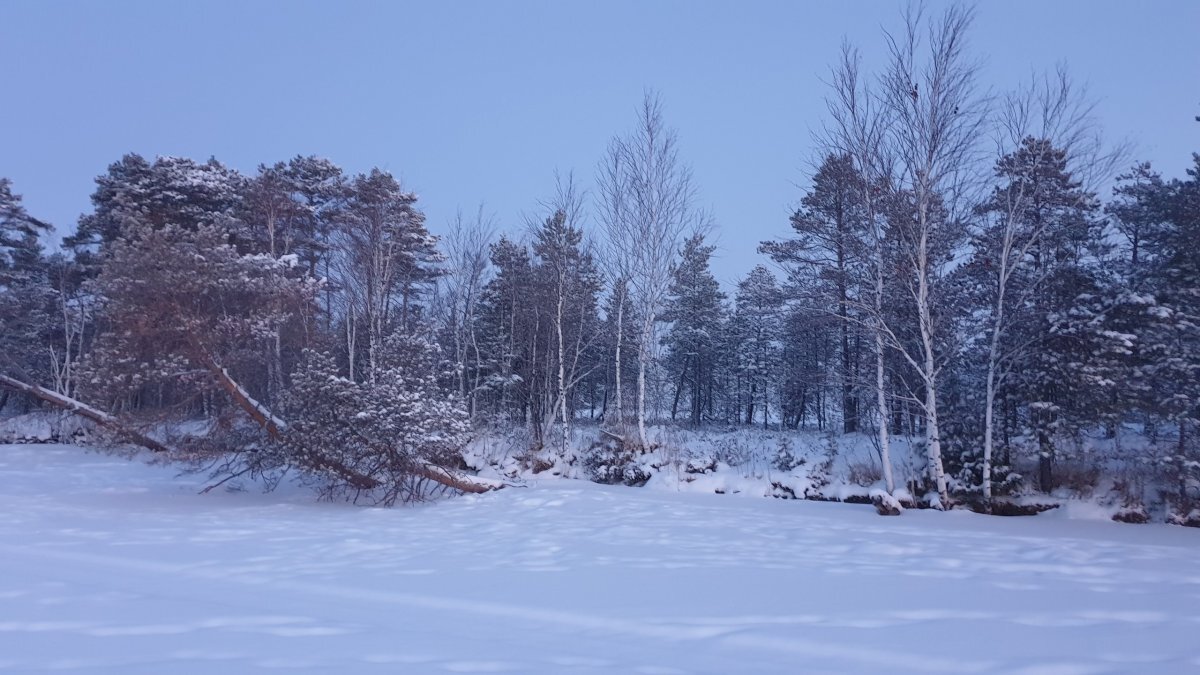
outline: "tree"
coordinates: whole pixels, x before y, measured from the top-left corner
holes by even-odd
[[[992,497],[992,468],[995,427],[994,419],[997,397],[1016,364],[1028,365],[1031,354],[1048,348],[1048,334],[1030,333],[1029,328],[1050,314],[1066,312],[1069,308],[1047,306],[1046,299],[1052,295],[1046,284],[1068,282],[1062,266],[1070,260],[1078,265],[1081,248],[1098,237],[1088,212],[1095,209],[1094,196],[1083,192],[1067,170],[1067,151],[1053,147],[1051,140],[1025,137],[1016,150],[998,160],[995,173],[1002,182],[978,209],[989,220],[975,242],[975,256],[962,272],[980,276],[984,302],[989,311],[989,327],[987,339],[981,483],[985,503]],[[1043,479],[1048,482],[1050,457],[1048,430],[1042,429]],[[1037,418],[1047,418],[1050,403],[1042,400]],[[1073,300],[1068,289],[1064,301]]]
[[[219,385],[240,408],[265,427],[274,423],[252,394],[235,379],[238,369],[254,372],[259,358],[261,341],[276,334],[285,322],[311,317],[316,284],[286,262],[263,254],[245,255],[239,253],[228,230],[220,225],[201,225],[189,230],[175,225],[126,227],[120,238],[110,243],[95,287],[104,299],[103,320],[111,328],[100,337],[93,359],[90,392],[128,403],[145,394],[167,387],[177,388],[182,401],[206,392],[209,384]]]
[[[1117,177],[1118,184],[1114,189],[1115,200],[1109,203],[1106,211],[1114,217],[1114,225],[1127,242],[1129,276],[1134,277],[1144,277],[1152,261],[1147,260],[1146,248],[1153,252],[1162,246],[1161,238],[1166,234],[1169,205],[1168,189],[1161,176],[1147,163],[1143,162],[1136,165],[1128,172]]]
[[[436,247],[437,239],[426,230],[424,214],[415,207],[417,196],[405,191],[390,174],[374,168],[370,173],[356,176],[351,184],[348,198],[336,221],[335,246],[337,281],[345,297],[347,332],[347,358],[351,380],[362,376],[373,382],[378,373],[384,339],[397,329],[410,330],[410,320],[416,318],[416,300],[431,288],[441,271],[438,265],[444,261]],[[366,326],[366,363],[360,367],[358,359],[357,326]]]
[[[53,391],[68,396],[75,396],[78,383],[78,369],[90,347],[95,331],[95,316],[98,310],[97,299],[85,283],[86,270],[71,258],[62,253],[56,253],[46,258],[47,289],[52,293],[52,335],[47,337]]]
[[[841,406],[844,432],[850,433],[858,430],[858,399],[855,392],[859,366],[860,327],[863,323],[861,307],[868,262],[867,224],[860,185],[863,179],[856,170],[852,156],[831,154],[826,156],[813,178],[813,186],[791,218],[791,224],[797,235],[791,240],[764,242],[759,249],[787,267],[793,279],[792,288],[804,292],[796,299],[811,308],[831,308],[838,324],[840,355]]]
[[[632,133],[612,139],[597,180],[601,197],[601,219],[621,277],[627,280],[631,299],[641,318],[638,342],[637,414],[639,441],[643,448],[648,447],[646,428],[646,393],[647,371],[652,361],[657,324],[670,288],[672,266],[686,232],[702,226],[703,217],[694,206],[694,191],[690,170],[679,162],[676,134],[664,125],[661,102],[655,95],[647,93],[640,108],[637,126]]]
[[[954,5],[926,26],[920,9],[908,9],[902,33],[887,36],[891,62],[882,79],[883,102],[893,123],[889,125],[889,143],[900,170],[896,178],[892,220],[903,267],[903,281],[912,300],[919,330],[919,350],[910,350],[897,338],[892,342],[919,377],[924,391],[918,400],[924,413],[925,443],[931,473],[942,509],[950,503],[941,450],[938,377],[945,360],[937,309],[939,287],[948,269],[949,254],[963,234],[959,208],[963,207],[984,115],[983,101],[976,93],[977,68],[966,56],[966,36],[974,13]]]
[[[569,176],[566,181],[560,181],[557,195],[551,204],[552,214],[534,232],[533,251],[537,261],[535,272],[541,286],[547,290],[548,312],[552,328],[552,352],[547,360],[554,362],[556,395],[550,414],[558,413],[561,426],[561,449],[565,454],[569,448],[572,394],[583,375],[584,358],[595,342],[598,332],[597,304],[601,285],[601,276],[592,256],[585,243],[579,221],[582,216],[582,200]]]
[[[2,369],[41,376],[47,368],[44,345],[52,329],[54,316],[52,312],[53,291],[49,284],[49,270],[40,238],[51,230],[49,224],[30,216],[22,203],[21,196],[12,192],[11,180],[0,177],[0,355]],[[7,401],[7,394],[0,402],[1,409]]]
[[[604,307],[604,323],[601,329],[601,351],[612,358],[604,360],[606,387],[603,406],[605,422],[615,421],[614,427],[621,430],[625,425],[624,394],[624,381],[622,377],[622,364],[636,357],[637,341],[641,323],[630,301],[628,283],[624,277],[617,277],[612,283]],[[611,397],[614,411],[611,415],[608,408]]]
[[[327,282],[331,276],[332,250],[331,237],[335,218],[347,196],[347,185],[341,169],[328,160],[312,156],[296,156],[286,162],[278,162],[271,166],[260,165],[256,176],[245,182],[242,219],[246,223],[247,237],[253,241],[255,251],[268,253],[273,256],[296,256],[312,277],[327,279],[323,295],[326,329],[332,326],[334,285]]]
[[[40,236],[52,230],[50,225],[29,215],[22,203],[21,196],[13,193],[10,179],[0,177],[0,288],[9,288],[24,283],[37,274],[36,270],[42,251],[39,241]]]
[[[1156,464],[1165,483],[1177,485],[1178,491],[1173,500],[1182,519],[1197,505],[1192,487],[1200,478],[1200,445],[1196,427],[1200,424],[1200,283],[1200,263],[1196,261],[1195,245],[1200,239],[1200,155],[1195,154],[1186,179],[1163,180],[1146,165],[1139,165],[1115,191],[1120,199],[1109,210],[1121,219],[1121,229],[1130,240],[1130,253],[1136,239],[1139,254],[1127,277],[1093,310],[1094,322],[1081,328],[1110,339],[1114,336],[1126,342],[1118,353],[1115,363],[1101,363],[1101,375],[1110,380],[1120,376],[1121,403],[1142,410],[1152,447],[1159,446],[1159,426],[1176,431],[1174,447],[1140,459]]]
[[[1094,176],[1112,164],[1116,154],[1104,156],[1092,120],[1092,109],[1084,93],[1075,90],[1067,73],[1060,68],[1055,75],[1035,78],[1029,87],[1007,96],[1002,107],[998,125],[997,146],[1000,150],[994,173],[1002,182],[976,210],[986,219],[973,243],[975,260],[964,271],[984,274],[982,303],[987,306],[988,327],[985,380],[982,466],[980,482],[985,503],[991,500],[996,397],[1019,351],[1036,347],[1031,343],[1014,340],[1007,335],[1013,322],[1029,319],[1015,315],[1040,285],[1030,278],[1027,267],[1035,263],[1045,234],[1054,235],[1058,219],[1043,217],[1055,191],[1058,199],[1078,199],[1076,205],[1060,204],[1061,208],[1086,208],[1092,197],[1071,182],[1069,163],[1080,173]]]
[[[466,221],[461,212],[457,214],[444,241],[446,249],[446,273],[438,279],[438,295],[440,301],[443,325],[457,366],[458,391],[465,399],[472,421],[476,416],[478,399],[483,385],[484,359],[479,328],[482,296],[491,274],[491,266],[488,252],[494,236],[494,225],[484,216],[481,206],[474,220]]]
[[[532,339],[524,310],[527,305],[529,289],[534,288],[532,260],[527,248],[502,235],[499,240],[490,246],[490,260],[496,274],[484,287],[481,305],[479,333],[483,342],[482,352],[486,357],[482,366],[487,374],[484,380],[484,389],[491,394],[494,412],[523,423],[531,417],[529,408],[531,380],[526,369],[531,362],[530,349]]]
[[[294,259],[304,265],[311,277],[319,278],[319,265],[324,264],[324,277],[329,273],[328,216],[343,197],[344,187],[340,169],[327,160],[298,156],[286,163],[279,162],[272,166],[260,165],[256,176],[244,183],[240,219],[247,250],[273,257]],[[268,395],[269,401],[287,386],[283,335],[276,334],[269,342],[266,359]],[[325,283],[325,327],[330,327],[332,319],[332,284]],[[293,360],[298,358],[298,352],[286,355]]]
[[[733,323],[739,346],[737,354],[739,370],[748,390],[744,399],[745,423],[752,424],[757,410],[761,411],[764,428],[770,423],[770,397],[773,381],[778,375],[779,338],[781,330],[780,319],[783,298],[774,276],[766,267],[758,265],[738,284]]]
[[[159,157],[152,164],[137,154],[129,154],[108,167],[107,173],[96,178],[97,187],[92,196],[94,212],[81,218],[75,233],[64,238],[64,247],[73,251],[78,262],[95,275],[107,246],[121,237],[126,228],[141,226],[155,228],[171,225],[188,230],[207,225],[223,225],[236,235],[239,228],[233,226],[242,207],[244,177],[213,159],[201,164],[187,158]]]
[[[660,318],[671,325],[663,341],[668,350],[666,361],[668,370],[677,373],[671,412],[672,420],[676,417],[681,396],[688,384],[689,421],[695,426],[701,424],[704,414],[711,415],[716,363],[719,356],[718,348],[725,312],[724,303],[726,297],[708,266],[715,247],[705,243],[704,235],[698,232],[685,241],[673,273],[666,309]]]

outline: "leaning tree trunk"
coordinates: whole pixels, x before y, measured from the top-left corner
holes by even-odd
[[[115,417],[70,397],[47,390],[37,385],[24,382],[0,373],[0,384],[12,389],[35,397],[45,402],[78,415],[114,432],[130,442],[158,453],[167,453],[169,449],[157,441],[124,425]]]

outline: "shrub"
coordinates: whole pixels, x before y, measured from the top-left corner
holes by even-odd
[[[802,466],[806,463],[805,458],[796,456],[791,440],[785,437],[780,439],[778,448],[772,462],[772,466],[777,470],[782,472],[789,473]]]
[[[848,467],[848,478],[849,482],[864,487],[869,487],[881,481],[882,479],[882,468],[878,465],[872,462],[851,462]]]
[[[619,441],[596,442],[584,453],[583,464],[588,476],[593,482],[612,485],[621,484],[635,487],[644,485],[650,478],[649,472],[637,461],[638,453]]]

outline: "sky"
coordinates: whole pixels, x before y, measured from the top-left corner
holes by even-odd
[[[383,167],[418,194],[432,231],[439,233],[460,209],[472,215],[481,205],[503,231],[518,232],[555,189],[555,173],[572,171],[586,189],[611,137],[631,129],[644,91],[660,93],[668,124],[678,132],[682,159],[693,169],[700,204],[715,218],[716,276],[728,285],[764,259],[755,251],[760,241],[787,235],[789,214],[800,198],[817,154],[812,138],[824,119],[825,77],[844,38],[860,46],[870,68],[883,61],[883,29],[898,25],[901,1],[859,2],[572,1],[384,2],[273,0],[146,2],[119,1],[0,0],[0,176],[10,177],[31,213],[70,233],[79,215],[89,210],[94,177],[127,152],[217,159],[243,172],[300,154],[326,156],[351,173]],[[983,84],[999,93],[1027,81],[1032,73],[1064,64],[1091,92],[1106,139],[1132,143],[1132,158],[1149,160],[1168,177],[1181,175],[1200,146],[1200,2],[1185,0],[1147,2],[1013,0],[978,4],[971,51],[983,61]]]

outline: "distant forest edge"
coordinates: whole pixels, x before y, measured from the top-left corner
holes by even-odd
[[[986,94],[967,44],[973,14],[954,6],[937,16],[911,10],[884,38],[889,56],[879,71],[865,72],[856,48],[847,44],[826,80],[828,111],[816,138],[823,155],[793,213],[789,237],[760,244],[765,263],[747,272],[730,298],[710,272],[712,218],[697,207],[699,192],[657,95],[647,94],[629,131],[614,136],[588,187],[569,174],[550,185],[531,222],[501,229],[483,214],[457,217],[443,238],[430,234],[416,197],[384,170],[349,176],[328,159],[300,156],[243,174],[213,160],[125,155],[97,177],[92,206],[55,253],[44,245],[50,226],[27,212],[8,178],[0,181],[0,410],[12,415],[44,406],[74,410],[114,435],[225,479],[249,475],[271,481],[293,470],[325,496],[387,504],[423,498],[433,490],[478,492],[504,487],[465,468],[461,450],[476,436],[524,428],[529,452],[569,459],[597,449],[580,447],[573,426],[596,425],[604,450],[624,457],[653,450],[652,425],[811,429],[872,439],[883,494],[904,490],[941,509],[964,501],[987,511],[999,499],[1060,488],[1067,464],[1116,489],[1132,513],[1161,502],[1178,522],[1200,520],[1200,158],[1184,177],[1166,178],[1100,137],[1089,96],[1059,69],[1003,95]],[[153,430],[206,420],[205,432],[167,440]],[[893,473],[901,452],[920,469],[904,486]],[[1101,454],[1084,437],[1116,439]]]

